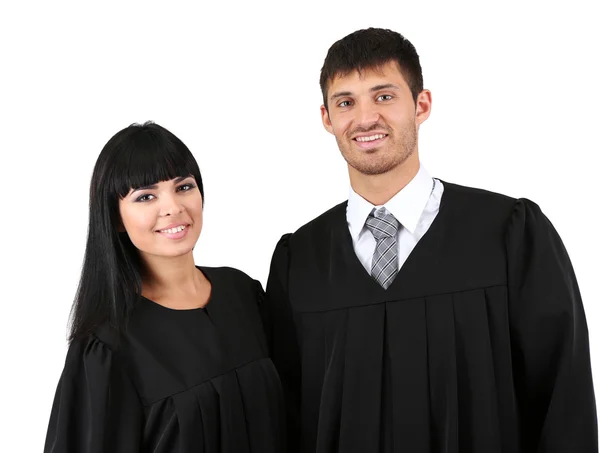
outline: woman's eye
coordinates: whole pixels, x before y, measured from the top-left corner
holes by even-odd
[[[181,191],[188,191],[194,188],[195,187],[194,185],[190,183],[186,183],[178,187],[178,190]]]
[[[136,199],[136,202],[145,202],[149,201],[155,197],[151,194],[145,194],[143,195],[142,195]]]

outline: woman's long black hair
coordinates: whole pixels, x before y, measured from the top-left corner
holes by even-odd
[[[133,189],[184,176],[193,176],[204,200],[204,194],[201,176],[197,163],[187,146],[168,130],[152,122],[134,124],[120,131],[109,140],[102,150],[95,165],[90,186],[89,219],[88,234],[84,260],[79,284],[71,313],[70,332],[70,341],[88,334],[96,327],[105,323],[120,332],[126,327],[128,318],[139,299],[141,291],[141,265],[138,251],[130,240],[126,232],[119,232],[120,224],[119,201]]]

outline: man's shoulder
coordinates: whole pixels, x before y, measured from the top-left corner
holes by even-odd
[[[465,214],[469,213],[475,216],[497,216],[504,217],[512,212],[517,199],[504,194],[480,188],[473,187],[442,181],[444,188],[444,192],[442,196],[442,204],[448,203],[455,211]]]
[[[485,189],[453,183],[439,179],[444,188],[441,201],[441,205],[453,211],[458,215],[453,217],[463,222],[471,220],[482,220],[486,223],[504,222],[513,212],[517,199],[501,193]],[[300,244],[307,240],[311,241],[318,237],[323,237],[323,233],[346,223],[346,214],[347,200],[334,206],[303,225],[288,237],[290,245],[295,243]]]
[[[291,235],[297,238],[309,236],[317,232],[323,233],[324,229],[329,229],[340,221],[340,219],[345,219],[347,200],[334,206],[300,227]]]
[[[463,185],[440,180],[444,186],[444,193],[449,192],[454,194],[459,197],[469,199],[469,201],[478,201],[488,203],[492,203],[500,205],[511,205],[515,203],[516,199],[507,195],[497,192],[481,188]]]

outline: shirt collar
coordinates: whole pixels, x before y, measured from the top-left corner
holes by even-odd
[[[386,203],[383,206],[398,220],[400,224],[412,234],[414,233],[431,193],[433,185],[433,180],[425,168],[421,165],[419,170],[415,177],[399,192]],[[358,240],[359,236],[362,231],[368,216],[374,208],[377,209],[381,207],[373,205],[350,188],[347,209],[347,219],[351,235],[354,242]]]

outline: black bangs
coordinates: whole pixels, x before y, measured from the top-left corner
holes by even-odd
[[[159,182],[181,177],[193,176],[203,197],[204,196],[199,168],[193,156],[185,144],[170,132],[158,125],[152,123],[137,127],[124,137],[113,156],[113,161],[108,170],[112,174],[107,179],[109,193],[116,193],[121,198],[125,197],[131,190],[155,184]]]

